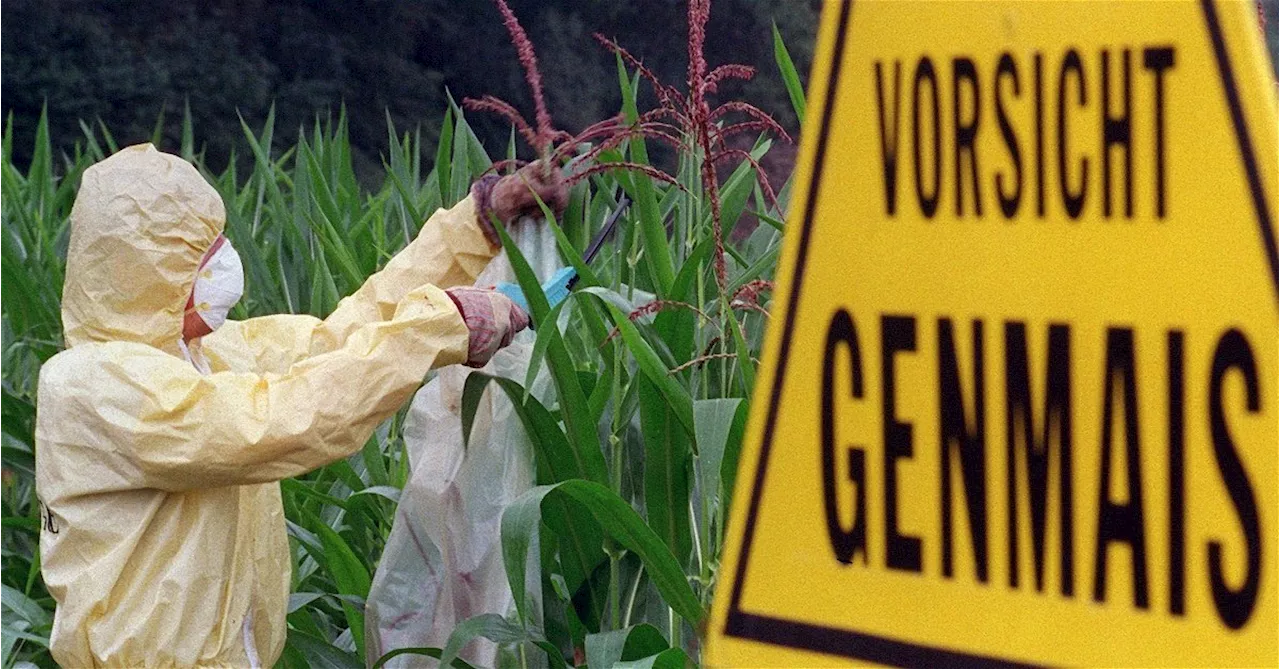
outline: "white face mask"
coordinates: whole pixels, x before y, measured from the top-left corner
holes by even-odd
[[[227,239],[220,246],[198,272],[193,291],[192,308],[211,330],[217,330],[226,320],[230,310],[239,300],[243,294],[244,284],[243,268],[240,257]]]

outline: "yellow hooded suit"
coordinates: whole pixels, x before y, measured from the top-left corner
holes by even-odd
[[[44,516],[41,547],[44,580],[58,604],[51,640],[53,657],[65,667],[273,666],[283,648],[291,564],[278,482],[354,453],[414,392],[429,369],[466,360],[469,332],[443,288],[472,282],[496,251],[481,233],[470,198],[428,219],[417,238],[325,319],[286,314],[228,323],[192,348],[192,356],[206,356],[212,372],[202,375],[180,352],[183,312],[202,256],[222,230],[226,213],[219,195],[189,163],[143,144],[123,150],[85,171],[73,211],[62,307],[66,349],[46,362],[40,373],[37,424],[37,488]]]

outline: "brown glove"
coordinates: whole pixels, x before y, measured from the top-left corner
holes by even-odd
[[[529,326],[529,316],[507,297],[496,291],[471,287],[455,287],[446,291],[457,307],[470,333],[467,366],[479,368],[487,364],[496,352],[510,343],[514,335]]]
[[[487,238],[496,245],[500,240],[492,225],[490,214],[506,226],[525,215],[539,217],[543,213],[538,203],[538,197],[560,218],[568,202],[568,186],[560,169],[556,166],[537,161],[522,168],[513,174],[505,176],[489,175],[478,180],[471,188],[475,201],[478,221]]]

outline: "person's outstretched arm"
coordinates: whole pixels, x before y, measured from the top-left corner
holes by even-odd
[[[185,361],[145,345],[121,342],[70,349],[41,370],[39,432],[44,441],[95,444],[93,449],[63,449],[60,458],[64,473],[92,472],[100,489],[153,488],[172,491],[267,482],[299,475],[360,450],[378,424],[401,407],[421,383],[428,369],[467,360],[469,331],[452,298],[438,288],[425,286],[408,293],[388,319],[356,328],[338,349],[299,361],[282,374],[219,372],[204,376]]]
[[[555,211],[562,211],[567,197],[566,188],[557,170],[545,171],[539,162],[506,177],[484,177],[473,186],[472,194],[450,209],[436,211],[423,226],[417,237],[354,293],[340,301],[334,312],[322,321],[306,315],[279,315],[227,322],[222,328],[204,338],[203,346],[214,368],[284,371],[292,362],[340,348],[353,331],[367,324],[387,320],[407,293],[425,284],[446,288],[471,285],[501,246],[491,221],[509,222],[539,210],[534,192]]]

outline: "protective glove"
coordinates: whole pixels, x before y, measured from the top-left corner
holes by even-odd
[[[504,225],[508,225],[523,216],[541,217],[542,211],[538,203],[538,197],[560,218],[568,202],[568,186],[559,167],[540,161],[525,166],[513,174],[504,176],[489,175],[472,184],[472,193],[475,199],[478,222],[486,237],[495,245],[499,244],[499,238],[492,224],[491,215]]]
[[[529,326],[529,316],[506,296],[496,291],[472,287],[455,287],[446,291],[457,307],[469,331],[469,340],[467,366],[478,368],[485,366],[496,352],[510,343],[515,334]]]

